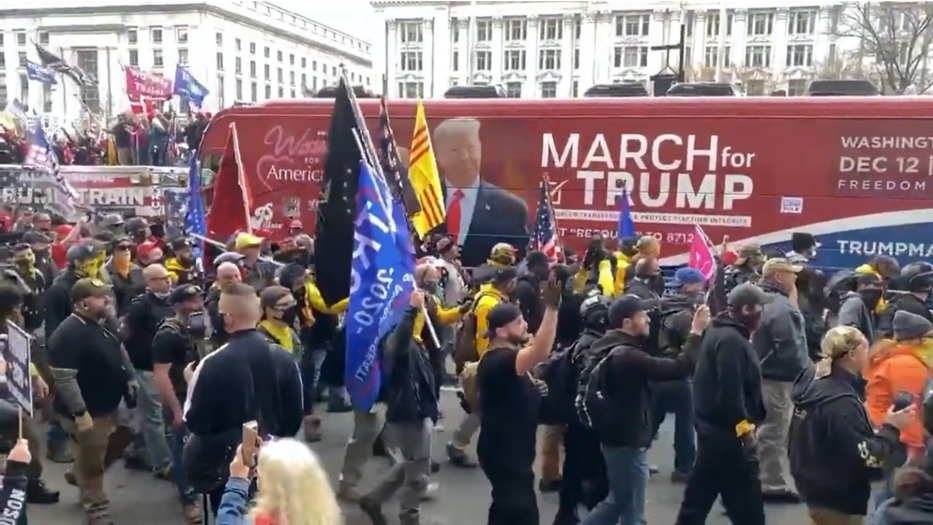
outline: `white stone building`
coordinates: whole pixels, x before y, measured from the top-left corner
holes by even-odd
[[[667,67],[679,68],[678,52],[651,51],[649,47],[679,43],[681,23],[685,26],[685,60],[688,80],[740,80],[749,94],[763,94],[783,89],[790,95],[800,94],[817,70],[839,60],[845,50],[860,46],[856,40],[836,36],[844,2],[811,0],[644,0],[491,1],[373,0],[372,5],[385,21],[385,39],[374,44],[384,48],[374,52],[374,74],[386,76],[390,97],[440,97],[453,85],[503,84],[510,96],[531,98],[580,96],[592,85],[623,82],[644,82]]]
[[[344,64],[353,83],[367,85],[373,83],[370,44],[307,18],[260,1],[244,0],[100,0],[84,4],[63,0],[35,0],[26,4],[4,1],[0,6],[0,108],[15,97],[40,113],[72,120],[81,117],[83,105],[111,116],[128,108],[122,65],[128,65],[174,77],[176,65],[184,65],[210,92],[204,107],[211,112],[232,105],[234,101],[259,102],[270,99],[304,97],[303,86],[314,91],[337,81],[339,64]],[[96,87],[80,88],[70,80],[59,77],[57,85],[48,86],[26,78],[25,61],[39,62],[34,41],[99,80]]]

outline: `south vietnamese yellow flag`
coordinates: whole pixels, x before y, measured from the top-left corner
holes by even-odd
[[[446,211],[436,162],[426,121],[423,105],[420,99],[417,104],[415,125],[410,153],[409,169],[408,174],[412,186],[422,210],[412,215],[412,222],[419,236],[423,237],[431,230],[444,222]]]

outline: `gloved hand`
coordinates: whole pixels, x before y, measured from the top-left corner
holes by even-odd
[[[468,414],[472,414],[472,411],[463,391],[458,390],[456,393],[460,401],[460,405],[464,412]]]
[[[94,422],[92,418],[88,412],[84,412],[81,416],[76,417],[75,420],[76,425],[79,432],[86,432],[90,431],[93,427]]]
[[[460,314],[465,314],[471,309],[473,305],[474,300],[471,296],[471,298],[466,299],[462,305],[460,306],[458,310]]]
[[[549,391],[546,381],[536,379],[532,379],[533,382],[538,392],[541,397],[546,397]]]
[[[563,291],[563,283],[552,273],[543,287],[543,300],[546,306],[552,309],[556,310],[560,307]]]

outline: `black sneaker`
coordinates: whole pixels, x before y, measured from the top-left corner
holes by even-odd
[[[136,456],[126,455],[124,458],[124,467],[128,470],[140,471],[152,473],[153,471],[152,467],[148,463],[148,462]]]
[[[687,483],[692,472],[679,470],[674,470],[671,474],[671,479],[672,483],[676,483],[683,484]]]
[[[372,523],[374,525],[388,525],[388,524],[380,506],[366,497],[362,497],[359,503],[361,510],[365,513]]]
[[[49,489],[42,480],[33,480],[28,482],[26,490],[26,500],[28,504],[33,504],[44,505],[59,503],[59,492]]]
[[[50,441],[47,447],[46,458],[55,463],[66,464],[71,463],[74,461],[69,449],[67,442]]]
[[[561,479],[551,480],[547,480],[541,479],[538,485],[539,492],[544,493],[559,492],[561,484]]]
[[[574,511],[567,512],[558,510],[552,525],[577,525],[581,522],[579,518]]]
[[[65,472],[64,477],[66,483],[72,486],[77,486],[77,483],[76,478],[74,474],[71,470]]]
[[[468,469],[472,469],[478,467],[478,463],[470,458],[467,453],[451,443],[447,445],[447,454],[451,464],[457,467]]]
[[[800,496],[795,492],[788,488],[782,489],[771,491],[762,491],[762,498],[765,503],[790,504],[796,504],[801,502]]]
[[[438,473],[440,471],[441,467],[440,463],[432,460],[431,463],[431,473],[434,474]]]
[[[336,402],[332,401],[329,401],[327,411],[329,413],[345,413],[350,412],[354,409],[351,403],[344,400],[338,400]]]

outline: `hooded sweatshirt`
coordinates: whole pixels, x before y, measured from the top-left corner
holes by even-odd
[[[933,523],[933,494],[926,494],[910,498],[902,502],[894,500],[878,508],[870,525],[924,525]]]
[[[877,428],[893,403],[895,397],[901,392],[909,393],[919,400],[924,386],[930,376],[930,366],[933,362],[933,347],[923,348],[887,340],[883,340],[872,349],[868,365],[863,372],[863,376],[867,383],[865,389],[866,397],[865,406],[873,425]],[[901,431],[901,441],[908,446],[909,452],[916,453],[923,450],[923,428],[918,417]]]

